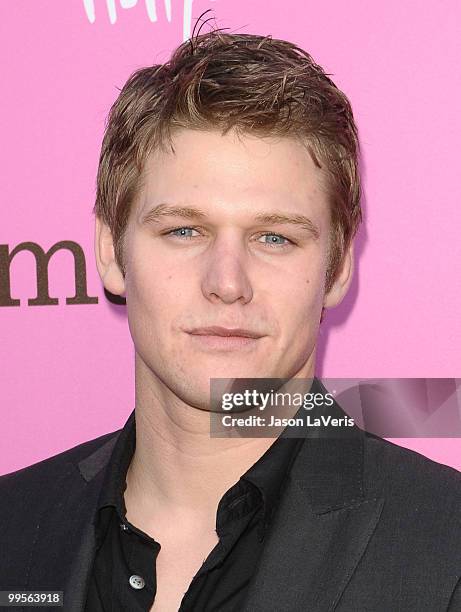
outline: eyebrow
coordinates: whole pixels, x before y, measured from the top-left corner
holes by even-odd
[[[141,216],[141,225],[159,222],[162,217],[169,216],[177,217],[190,220],[204,220],[208,218],[207,214],[203,211],[195,207],[163,204],[159,204]],[[288,224],[296,226],[306,231],[317,240],[320,235],[320,231],[317,225],[310,220],[307,216],[300,214],[289,214],[275,211],[273,212],[263,212],[255,215],[254,220],[259,223],[269,225],[284,224]]]

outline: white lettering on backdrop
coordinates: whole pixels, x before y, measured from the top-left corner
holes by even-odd
[[[105,0],[110,23],[113,24],[117,21],[117,9],[116,5],[119,4],[121,9],[130,9],[137,5],[138,0]],[[183,0],[183,41],[187,40],[190,36],[191,31],[192,11],[193,0]],[[84,9],[90,23],[94,23],[96,19],[95,0],[83,0]],[[157,22],[157,11],[156,0],[145,0],[147,14],[151,22]],[[163,0],[165,13],[169,23],[172,18],[171,0]]]

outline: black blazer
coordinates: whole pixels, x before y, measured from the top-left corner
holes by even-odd
[[[314,428],[298,454],[266,540],[265,547],[250,585],[246,603],[240,612],[432,612],[461,612],[461,473],[371,434],[366,434],[354,426],[354,436],[341,439],[327,437],[326,428]],[[83,611],[89,574],[95,551],[93,518],[105,468],[118,434],[117,430],[16,472],[0,477],[0,590],[64,590],[64,611],[74,612]],[[332,415],[346,416],[336,402]]]

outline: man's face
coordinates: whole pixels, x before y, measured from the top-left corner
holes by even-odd
[[[330,215],[321,172],[301,144],[289,138],[263,139],[246,135],[239,138],[232,131],[223,137],[219,131],[180,130],[173,139],[175,153],[155,151],[147,161],[145,186],[131,211],[125,237],[125,288],[129,325],[140,366],[153,385],[173,394],[189,405],[206,409],[209,401],[210,378],[290,378],[296,376],[312,376],[314,372],[315,348],[324,296]],[[211,326],[251,330],[261,337],[246,340],[203,336],[190,333],[193,329]],[[160,205],[185,209],[177,214],[147,214]],[[285,216],[305,223],[289,223],[283,217],[263,219],[265,215]],[[194,217],[190,208],[197,209],[204,215]]]

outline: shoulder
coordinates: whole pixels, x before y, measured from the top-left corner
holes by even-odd
[[[5,508],[5,502],[30,497],[33,492],[37,494],[48,489],[65,476],[74,474],[78,478],[78,464],[112,441],[114,443],[121,430],[117,430],[87,441],[40,461],[10,473],[0,476],[0,497],[4,503],[0,504]]]
[[[430,547],[434,556],[443,555],[444,550],[451,550],[451,556],[461,562],[461,473],[453,468],[436,462],[416,452],[373,435],[366,434],[363,469],[365,494],[367,498],[384,498],[383,522],[389,536],[391,532],[403,542],[411,542],[415,550],[421,547],[420,554],[427,554]],[[434,547],[428,546],[431,541]]]
[[[58,553],[64,564],[67,560],[65,549],[67,540],[74,536],[73,530],[78,523],[78,515],[88,502],[88,481],[83,476],[84,465],[98,464],[102,468],[111,449],[117,438],[118,430],[77,445],[64,451],[16,471],[0,476],[0,522],[2,529],[0,536],[0,547],[4,554],[0,558],[0,573],[3,579],[15,585],[19,585],[28,571],[33,552],[39,542],[49,550],[42,558],[44,570]],[[60,534],[54,542],[52,534]]]
[[[452,498],[461,501],[461,472],[449,466],[441,464],[419,453],[369,433],[364,435],[364,474],[369,486],[373,488],[373,481],[376,481],[378,487],[396,494],[424,496],[429,493],[444,492]]]

